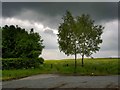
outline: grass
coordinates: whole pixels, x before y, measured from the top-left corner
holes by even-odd
[[[2,80],[7,80],[16,79],[29,76],[39,74],[54,74],[71,75],[117,75],[120,70],[120,68],[118,68],[118,59],[85,59],[84,62],[84,67],[81,67],[81,59],[78,59],[77,61],[77,65],[76,74],[74,74],[74,59],[66,59],[64,60],[45,60],[44,64],[39,67],[41,68],[31,69],[27,69],[11,70],[3,70],[2,73]]]

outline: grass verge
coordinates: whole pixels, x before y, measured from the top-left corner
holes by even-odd
[[[77,61],[77,66],[76,73],[74,73],[74,59],[66,59],[64,60],[45,60],[44,64],[39,67],[41,68],[29,69],[22,69],[14,70],[16,69],[12,70],[3,70],[2,73],[2,79],[3,81],[7,80],[16,79],[29,76],[39,74],[52,74],[69,75],[93,75],[91,76],[96,75],[94,76],[99,75],[116,75],[120,74],[120,72],[117,71],[120,71],[120,68],[118,68],[118,59],[85,59],[84,62],[84,67],[81,67],[81,61],[79,58]]]

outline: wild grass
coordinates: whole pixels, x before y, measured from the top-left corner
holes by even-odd
[[[78,59],[77,62],[77,66],[76,73],[74,73],[74,59],[70,59],[58,60],[45,60],[44,64],[39,67],[41,68],[30,69],[26,69],[10,70],[3,70],[2,73],[2,80],[19,79],[17,78],[25,77],[38,74],[52,74],[69,75],[116,75],[120,74],[120,69],[118,64],[119,64],[118,62],[120,59],[106,59],[102,58],[100,59],[85,59],[84,62],[84,67],[81,66],[81,59]]]

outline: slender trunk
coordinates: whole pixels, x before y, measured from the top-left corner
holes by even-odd
[[[84,53],[82,56],[82,68],[84,65],[84,61],[83,63],[84,57]]]
[[[84,52],[85,42],[83,48],[82,60],[82,68],[84,65],[84,60],[83,62],[84,58]]]
[[[77,56],[76,51],[75,53],[75,71],[74,71],[76,74],[77,62],[76,60]]]
[[[77,55],[76,48],[77,50],[76,45],[76,39],[75,41],[75,68],[74,73],[76,73],[77,63],[76,58],[77,60]]]

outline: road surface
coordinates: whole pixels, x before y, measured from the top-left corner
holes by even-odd
[[[42,75],[37,75],[24,78],[16,80],[8,81],[6,81],[2,82],[2,88],[14,88],[12,89],[16,88],[18,89],[27,88],[55,88],[53,89],[58,88],[118,88],[118,77],[117,75],[113,76],[63,76],[51,74],[40,74]]]

